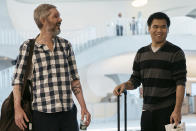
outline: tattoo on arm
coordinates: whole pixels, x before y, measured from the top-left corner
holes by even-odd
[[[75,95],[79,94],[81,91],[81,87],[80,83],[78,83],[72,87],[72,90]]]

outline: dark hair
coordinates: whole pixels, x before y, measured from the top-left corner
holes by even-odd
[[[153,20],[156,19],[165,19],[167,23],[167,27],[171,26],[170,25],[170,19],[169,18],[165,13],[161,12],[157,12],[152,14],[151,14],[147,21],[148,26],[150,27],[152,23]]]

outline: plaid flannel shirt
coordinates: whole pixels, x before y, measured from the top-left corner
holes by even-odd
[[[79,79],[74,53],[71,45],[68,41],[64,39],[56,36],[53,40],[54,44],[54,50],[50,51],[46,45],[42,44],[35,43],[34,50],[32,58],[32,70],[31,79],[33,87],[33,96],[32,109],[38,111],[48,113],[52,113],[71,110],[73,103],[71,88],[71,81]],[[29,40],[27,40],[21,45],[20,49],[20,53],[17,62],[13,80],[11,85],[22,85],[28,57],[29,53],[30,46],[28,46]]]

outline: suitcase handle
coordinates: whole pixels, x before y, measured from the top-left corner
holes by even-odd
[[[124,119],[125,123],[124,121],[124,127],[125,131],[127,131],[127,90],[126,89],[123,91],[124,95]],[[120,95],[118,95],[117,98],[117,111],[118,115],[117,113],[118,124],[117,122],[118,127],[118,131],[120,131]]]

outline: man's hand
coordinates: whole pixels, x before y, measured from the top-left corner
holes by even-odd
[[[28,118],[27,118],[26,114],[23,109],[19,106],[16,108],[15,109],[15,122],[18,127],[22,130],[24,131],[25,128],[27,128],[27,124],[26,126],[25,121],[28,122],[29,122]]]
[[[113,92],[114,95],[117,96],[121,94],[125,89],[125,83],[123,83],[121,84],[116,87],[115,88]]]
[[[181,112],[180,111],[176,111],[174,110],[171,115],[170,118],[170,123],[172,124],[174,122],[176,126],[178,125],[181,120]]]
[[[87,109],[85,108],[81,108],[81,120],[84,120],[84,115],[86,117],[85,124],[85,125],[89,126],[89,125],[91,121],[91,116]]]
[[[91,116],[86,107],[86,106],[83,95],[82,90],[81,83],[80,85],[80,80],[75,80],[73,81],[72,82],[72,90],[76,97],[80,105],[81,109],[81,120],[84,120],[84,116],[86,117],[85,124],[85,125],[89,126],[89,125],[91,121]]]
[[[170,118],[170,123],[173,123],[174,122],[176,126],[178,125],[181,120],[181,110],[184,97],[185,89],[184,85],[177,85],[176,92],[176,104],[174,110],[171,115]]]

